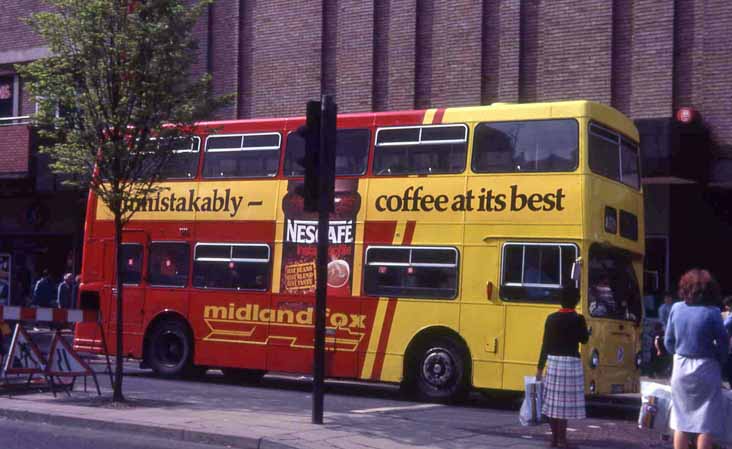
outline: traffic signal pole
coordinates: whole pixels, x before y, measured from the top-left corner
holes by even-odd
[[[318,236],[316,270],[315,326],[314,345],[313,386],[312,424],[323,424],[324,381],[325,373],[325,344],[327,281],[329,213],[334,209],[336,123],[337,107],[331,96],[323,95],[320,104],[320,114],[319,145],[317,161],[317,180]],[[308,105],[308,113],[312,107]],[[306,186],[309,180],[305,180]]]

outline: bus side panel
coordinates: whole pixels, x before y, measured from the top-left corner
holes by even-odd
[[[506,304],[506,339],[512,343],[507,345],[503,377],[503,388],[510,390],[524,390],[524,376],[535,376],[544,332],[544,324],[548,315],[557,309],[557,306],[517,304]]]
[[[472,357],[473,368],[472,370],[473,386],[477,388],[502,388],[502,362],[505,344],[505,308],[497,299],[497,279],[499,259],[499,252],[496,244],[484,244],[480,246],[465,246],[463,253],[462,273],[462,286],[460,322],[460,332],[467,344]],[[470,233],[470,229],[466,229],[466,235]],[[470,241],[470,236],[465,239]]]

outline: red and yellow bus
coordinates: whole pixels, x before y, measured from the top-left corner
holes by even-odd
[[[576,291],[591,330],[590,342],[582,347],[588,394],[638,391],[640,300],[644,234],[637,131],[631,120],[609,107],[588,100],[338,115],[335,210],[330,217],[326,346],[327,377],[403,383],[428,400],[453,399],[473,388],[522,390],[523,376],[535,373],[546,315],[557,309],[561,292]],[[259,376],[266,372],[308,373],[312,370],[317,216],[304,211],[298,187],[302,182],[303,139],[295,132],[305,117],[202,123],[197,137],[175,154],[158,194],[126,204],[137,212],[124,231],[124,355],[140,359],[161,375],[176,376],[197,368],[219,368],[228,374]],[[108,348],[115,348],[116,308],[113,224],[109,211],[90,194],[87,212],[81,294],[83,304],[99,307]],[[75,343],[79,349],[103,351],[98,326],[78,326]]]

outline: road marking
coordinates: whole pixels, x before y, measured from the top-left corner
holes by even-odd
[[[372,408],[368,409],[352,410],[351,413],[355,413],[360,414],[382,412],[392,411],[413,410],[426,409],[438,407],[442,407],[442,404],[420,404],[420,405],[389,407]]]

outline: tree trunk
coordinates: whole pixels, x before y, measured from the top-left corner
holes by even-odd
[[[121,217],[115,214],[115,244],[116,266],[116,289],[117,293],[116,298],[116,309],[117,313],[116,320],[116,361],[113,391],[113,402],[123,402],[124,398],[122,392],[123,370],[123,281],[122,276],[124,264],[122,249],[122,226]]]

